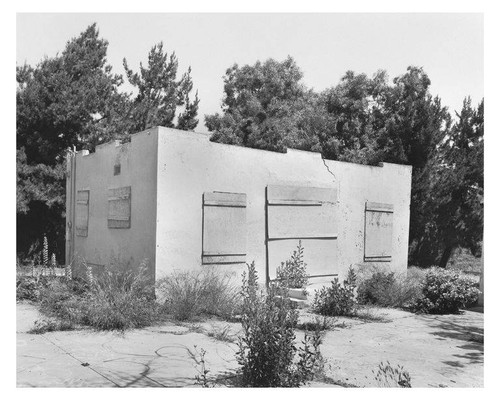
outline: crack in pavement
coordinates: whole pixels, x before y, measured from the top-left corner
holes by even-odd
[[[61,350],[66,354],[68,355],[80,363],[80,365],[84,363],[85,362],[81,360],[76,357],[62,347],[55,343],[47,337],[44,335],[40,335],[50,343]],[[93,368],[90,364],[87,368],[91,369],[91,370],[113,384],[118,387],[120,387],[121,386],[109,378]]]

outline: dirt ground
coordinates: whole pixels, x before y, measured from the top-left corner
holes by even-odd
[[[205,361],[211,378],[233,373],[238,366],[234,355],[237,347],[234,341],[241,325],[215,321],[177,325],[172,323],[123,333],[82,330],[44,333],[40,335],[26,333],[33,327],[34,321],[41,318],[35,306],[27,303],[17,303],[17,387],[183,387],[195,385],[199,367],[193,357],[199,359],[201,348],[206,351]],[[311,383],[312,387],[327,386],[345,386],[378,387],[375,375],[379,363],[389,361],[392,366],[401,365],[410,373],[412,387],[483,387],[484,336],[483,313],[467,311],[460,315],[435,316],[419,315],[392,309],[372,309],[366,319],[339,318],[335,322],[335,328],[325,333],[321,351],[326,362],[325,373],[328,379]],[[302,311],[301,320],[312,319],[310,315]],[[298,330],[297,339],[301,340],[304,334]]]

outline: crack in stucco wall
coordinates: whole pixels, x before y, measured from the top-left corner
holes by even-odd
[[[322,161],[328,173],[333,176],[334,180],[333,179],[334,183],[337,185],[337,200],[340,196],[340,183],[337,178],[336,176],[330,169],[326,162],[325,158],[322,155],[321,157]]]

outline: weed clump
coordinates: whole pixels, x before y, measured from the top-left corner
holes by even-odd
[[[360,304],[370,304],[385,307],[394,307],[407,308],[421,295],[420,278],[417,274],[410,272],[406,275],[397,275],[393,272],[381,271],[377,270],[368,278],[363,280],[359,285],[357,293],[357,299]]]
[[[70,321],[52,320],[43,319],[41,320],[35,320],[34,327],[29,330],[28,333],[33,334],[43,334],[47,332],[58,331],[66,331],[75,329],[75,327]]]
[[[181,321],[189,320],[202,315],[207,315],[216,316],[227,319],[231,319],[240,312],[241,303],[237,288],[232,284],[231,275],[221,273],[215,269],[211,268],[207,268],[200,271],[178,272],[172,274],[160,280],[157,285],[159,297],[164,299],[163,307],[163,311],[169,314],[175,319]]]
[[[100,330],[122,330],[147,326],[155,323],[159,318],[158,306],[154,300],[154,294],[150,277],[147,271],[147,263],[141,263],[138,270],[119,264],[113,264],[96,274],[89,268],[87,280],[64,279],[52,280],[41,292],[40,310],[45,314],[71,324],[88,326]]]
[[[372,371],[375,375],[375,379],[379,387],[390,387],[411,388],[411,378],[409,372],[405,370],[404,366],[399,365],[392,367],[388,361],[385,365],[382,361],[378,366],[377,374],[373,371]]]

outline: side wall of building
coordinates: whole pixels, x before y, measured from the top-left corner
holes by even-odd
[[[133,135],[130,143],[119,144],[109,143],[97,146],[96,151],[89,154],[86,150],[76,153],[76,169],[75,180],[76,192],[89,190],[87,237],[73,233],[74,240],[73,265],[81,265],[82,261],[95,266],[106,265],[111,262],[129,263],[133,266],[139,265],[142,261],[147,260],[153,272],[155,263],[156,213],[157,129],[155,128]],[[130,227],[108,227],[109,200],[111,196],[110,189],[130,188]],[[119,171],[114,170],[119,164]]]
[[[190,270],[200,268],[202,256],[203,236],[203,193],[215,191],[246,194],[246,262],[255,261],[260,278],[266,275],[266,186],[279,185],[335,189],[337,194],[336,209],[337,239],[328,241],[329,245],[336,246],[336,258],[332,264],[317,273],[335,273],[342,277],[351,265],[364,265],[365,209],[367,202],[387,203],[393,206],[392,258],[390,262],[378,263],[394,270],[406,271],[407,263],[411,167],[389,164],[375,167],[325,160],[317,153],[290,150],[284,154],[209,142],[207,135],[180,131],[160,127],[158,135],[158,178],[156,252],[157,278],[177,270]],[[315,269],[317,250],[327,242],[304,240],[302,243],[308,268]],[[227,264],[222,268],[239,273],[245,268],[245,264]],[[269,271],[274,273],[278,262],[275,258],[270,261]],[[289,251],[293,250],[297,243],[290,240]]]

